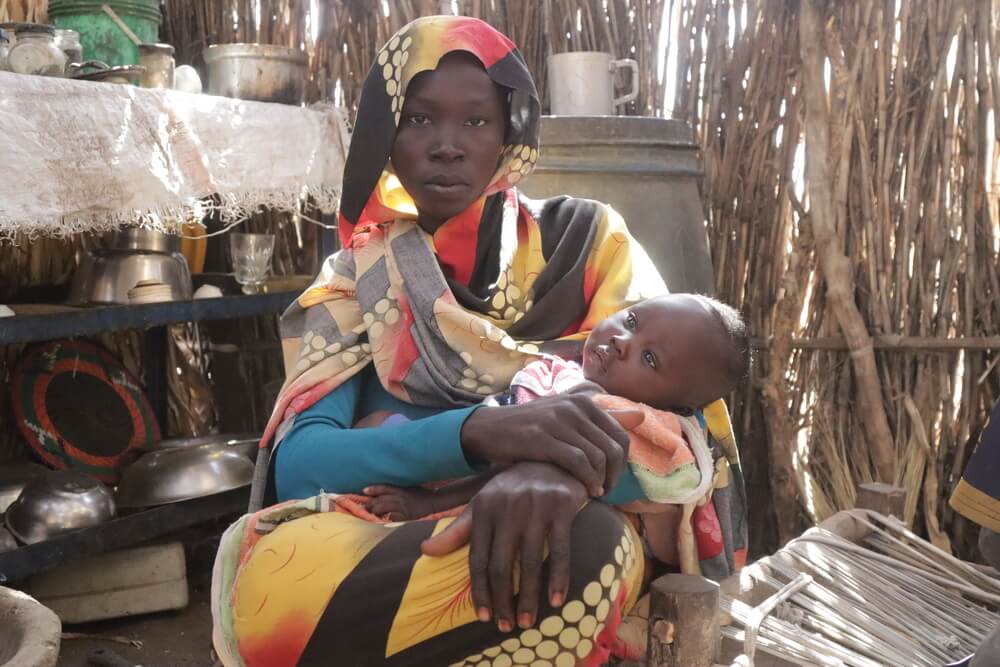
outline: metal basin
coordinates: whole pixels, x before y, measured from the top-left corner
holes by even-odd
[[[133,464],[124,469],[116,494],[117,505],[121,508],[142,508],[171,503],[215,494],[249,485],[253,476],[254,465],[245,453],[224,444],[210,443],[195,446],[167,449],[146,454]]]
[[[246,434],[217,434],[202,436],[165,439],[143,446],[140,451],[151,452],[179,449],[211,444],[223,445],[248,456],[253,457],[260,441],[260,435]]]
[[[51,471],[27,484],[21,493],[5,514],[6,527],[21,543],[32,544],[44,541],[62,533],[96,525],[111,520],[115,515],[115,503],[111,491],[91,476],[72,470]]]
[[[70,304],[130,304],[128,292],[140,282],[148,281],[167,284],[170,288],[171,300],[188,300],[192,298],[191,276],[185,257],[180,253],[105,250],[86,253],[74,276],[69,299]]]
[[[228,44],[211,46],[204,53],[204,59],[208,69],[208,90],[211,94],[255,101],[301,105],[304,101],[308,58],[306,53],[300,50],[270,45],[252,44]]]

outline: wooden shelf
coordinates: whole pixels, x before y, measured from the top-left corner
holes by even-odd
[[[25,343],[129,329],[145,329],[183,322],[228,319],[280,313],[300,294],[301,289],[268,294],[229,296],[216,298],[137,305],[125,305],[82,307],[72,307],[61,305],[14,305],[15,317],[0,318],[0,344]]]

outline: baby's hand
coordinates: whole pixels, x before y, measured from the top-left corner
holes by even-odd
[[[436,513],[433,502],[434,491],[416,487],[403,488],[386,485],[374,485],[364,489],[364,493],[372,498],[370,512],[377,516],[387,518],[391,521],[409,521],[418,519]]]

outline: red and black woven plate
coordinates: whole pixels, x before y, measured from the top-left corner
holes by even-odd
[[[116,483],[121,466],[128,462],[133,448],[160,441],[160,430],[152,409],[138,380],[105,349],[86,340],[49,342],[31,349],[21,358],[14,372],[11,395],[17,424],[24,438],[41,459],[56,469],[71,469],[88,473],[106,483]]]

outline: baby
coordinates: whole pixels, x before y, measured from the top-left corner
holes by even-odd
[[[586,339],[580,363],[547,356],[529,364],[513,378],[509,392],[497,398],[501,403],[518,404],[542,397],[582,391],[590,394],[598,405],[607,408],[640,407],[647,419],[633,432],[628,462],[650,502],[632,503],[623,509],[643,514],[649,548],[659,561],[674,562],[673,530],[656,530],[653,521],[646,521],[646,513],[666,513],[696,493],[705,493],[713,464],[701,437],[685,417],[732,392],[747,373],[750,361],[749,342],[745,325],[736,309],[708,297],[689,294],[672,294],[649,299],[618,312],[599,323]],[[468,502],[489,477],[484,476],[452,482],[434,490],[376,485],[364,490],[372,498],[371,513],[396,521],[409,520],[443,512]],[[401,417],[377,414],[360,421],[356,427],[365,427]]]

